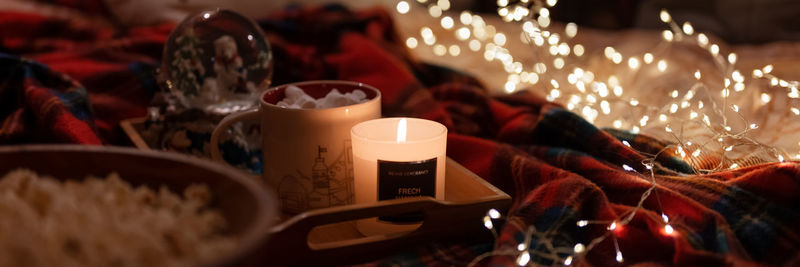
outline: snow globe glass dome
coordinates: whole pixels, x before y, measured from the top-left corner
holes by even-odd
[[[180,106],[191,109],[201,109],[213,115],[225,115],[257,106],[257,96],[269,87],[273,71],[271,48],[259,26],[250,19],[230,10],[215,9],[202,11],[189,16],[172,31],[165,46],[159,77],[160,82]]]

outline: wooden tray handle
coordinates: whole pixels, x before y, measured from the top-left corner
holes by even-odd
[[[437,200],[430,197],[419,197],[384,201],[376,203],[349,205],[309,211],[298,215],[272,229],[273,234],[265,247],[266,263],[278,265],[301,265],[313,263],[340,264],[366,261],[376,259],[402,249],[407,249],[437,236],[446,236],[456,232],[473,237],[491,234],[486,230],[480,231],[484,222],[478,220],[453,223],[453,217],[478,218],[487,211],[505,200],[499,198],[495,200],[477,200],[472,202],[455,204]],[[410,232],[371,236],[350,240],[346,240],[314,245],[308,243],[308,234],[315,227],[335,223],[375,217],[404,214],[411,212],[423,212],[424,220],[420,227]]]

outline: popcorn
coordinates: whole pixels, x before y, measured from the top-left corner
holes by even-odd
[[[331,90],[324,98],[316,99],[306,94],[301,88],[294,86],[288,86],[285,90],[285,98],[276,104],[276,105],[284,108],[303,109],[322,109],[338,107],[367,102],[366,93],[357,89],[352,92],[350,92],[343,94],[336,89]]]

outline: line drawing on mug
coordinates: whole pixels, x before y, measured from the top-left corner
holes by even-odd
[[[284,175],[278,187],[279,196],[284,210],[291,212],[300,212],[312,209],[351,204],[354,203],[354,179],[351,140],[344,140],[344,149],[330,164],[326,164],[327,147],[317,145],[317,155],[309,168],[310,175],[306,175],[300,169],[296,169],[296,176],[289,174]]]

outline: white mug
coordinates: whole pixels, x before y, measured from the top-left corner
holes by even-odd
[[[283,210],[290,213],[299,213],[307,210],[354,203],[354,184],[353,163],[350,136],[350,129],[357,123],[381,117],[381,96],[380,91],[366,84],[344,81],[310,81],[282,85],[268,90],[261,95],[259,109],[230,115],[222,120],[212,134],[210,144],[212,159],[223,162],[218,143],[221,135],[234,123],[245,120],[252,121],[259,120],[261,125],[263,168],[262,176],[266,183],[278,192]],[[296,109],[280,107],[275,105],[285,97],[285,88],[291,85],[299,87],[312,97],[321,98],[334,89],[344,94],[358,89],[366,93],[366,102],[339,107],[320,109]]]

